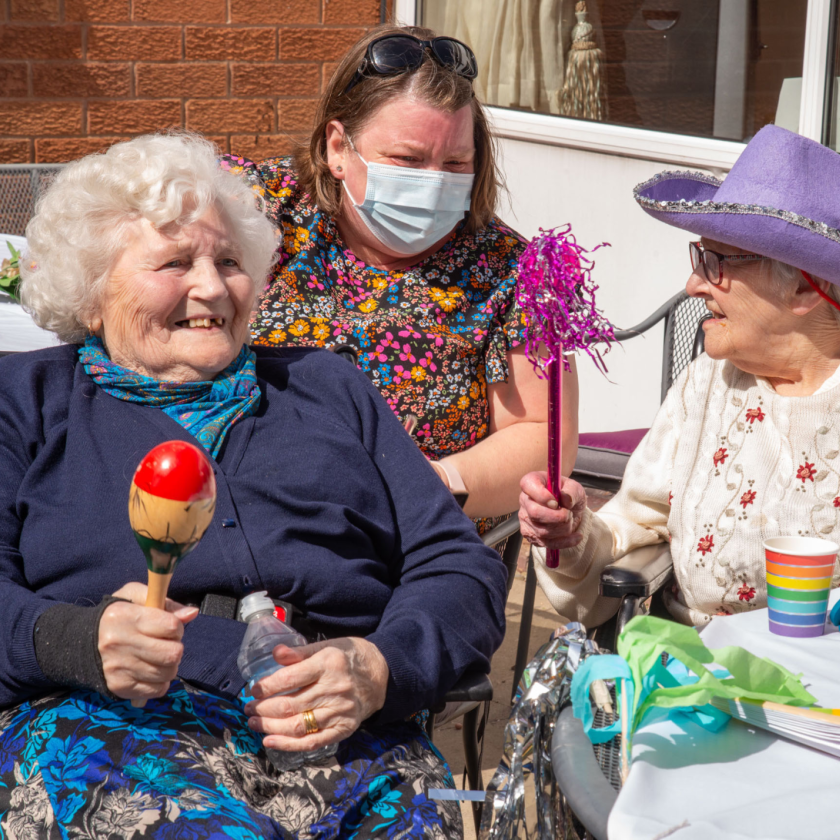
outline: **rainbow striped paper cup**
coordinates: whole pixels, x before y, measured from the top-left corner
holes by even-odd
[[[772,538],[764,541],[770,631],[778,635],[803,638],[823,635],[826,617],[831,580],[837,554],[840,549],[837,544],[823,539],[797,536]]]

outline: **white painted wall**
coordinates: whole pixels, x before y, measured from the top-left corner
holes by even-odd
[[[570,222],[579,243],[590,248],[605,240],[613,246],[598,251],[593,277],[600,287],[597,299],[602,310],[616,327],[626,328],[637,324],[683,287],[690,273],[687,243],[694,237],[655,220],[641,210],[632,197],[633,187],[660,171],[679,167],[637,159],[507,139],[500,141],[504,169],[511,196],[511,206],[502,213],[504,220],[528,238],[534,236],[540,227],[549,228]],[[610,381],[605,380],[586,357],[578,360],[581,390],[580,430],[590,432],[649,427],[659,406],[663,329],[660,324],[644,336],[615,347],[606,357]]]

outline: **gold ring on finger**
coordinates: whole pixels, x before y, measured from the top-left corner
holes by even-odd
[[[302,715],[305,727],[305,734],[308,735],[314,734],[318,732],[320,728],[316,720],[312,710],[307,710],[302,713]]]

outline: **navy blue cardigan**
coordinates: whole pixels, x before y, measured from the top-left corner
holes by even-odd
[[[486,670],[504,632],[505,571],[497,554],[482,544],[474,529],[370,382],[343,359],[323,350],[255,348],[262,401],[257,415],[235,424],[214,466],[219,497],[213,522],[198,547],[177,568],[170,587],[171,598],[197,604],[208,591],[239,597],[260,588],[295,605],[332,636],[362,635],[378,646],[391,669],[386,703],[377,720],[396,720],[439,699],[467,668]],[[146,580],[145,560],[130,530],[127,503],[132,474],[145,452],[168,439],[195,440],[160,409],[119,400],[98,389],[77,361],[75,347],[65,346],[0,359],[0,606],[0,707],[56,688],[36,661],[33,633],[38,617],[57,602],[92,606],[127,582]],[[186,628],[179,676],[211,691],[233,697],[243,685],[235,661],[245,625],[202,614]],[[235,520],[235,527],[221,527],[222,520]]]

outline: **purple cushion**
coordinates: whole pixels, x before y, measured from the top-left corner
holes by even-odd
[[[629,454],[633,452],[649,429],[633,429],[619,431],[596,433],[584,433],[579,435],[579,445],[593,448],[625,453]]]

